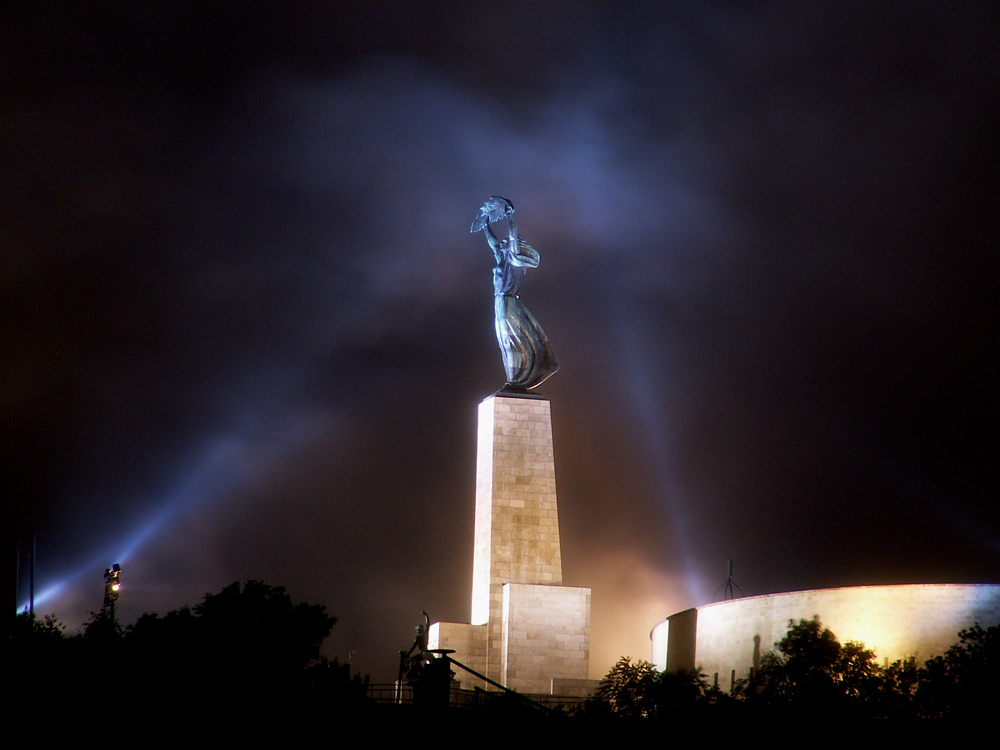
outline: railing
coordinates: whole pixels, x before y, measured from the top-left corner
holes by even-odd
[[[449,691],[448,709],[470,710],[481,709],[493,705],[495,701],[504,699],[507,691],[495,690],[489,691],[481,688],[463,689],[454,684]],[[373,702],[382,705],[413,705],[413,688],[409,685],[398,686],[394,683],[369,684],[368,695]],[[513,696],[546,711],[559,711],[571,713],[581,708],[585,702],[585,698],[570,696],[533,695],[529,697],[510,691]]]
[[[475,709],[498,705],[497,701],[505,701],[523,711],[543,713],[571,713],[582,707],[586,699],[578,697],[546,695],[536,695],[528,696],[513,690],[458,661],[450,656],[453,651],[449,649],[427,650],[428,660],[416,682],[403,682],[404,664],[401,660],[399,681],[393,683],[369,684],[368,696],[373,702],[383,705],[412,705],[437,706],[436,711],[444,708]],[[450,667],[460,668],[493,689],[475,688],[471,690],[463,689],[453,679],[455,674]]]
[[[395,683],[379,683],[368,685],[368,697],[376,703],[381,704],[413,704],[413,690],[411,686],[407,685],[398,685]]]

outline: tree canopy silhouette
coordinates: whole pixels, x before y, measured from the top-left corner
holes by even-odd
[[[612,717],[626,719],[640,719],[655,718],[664,719],[691,718],[693,714],[700,714],[707,710],[719,709],[719,703],[726,703],[726,697],[716,688],[710,687],[705,675],[696,670],[681,670],[669,672],[658,672],[650,662],[640,660],[633,663],[630,657],[622,657],[603,679],[593,700],[588,703],[587,714],[592,717]]]
[[[759,669],[753,671],[750,678],[738,681],[735,692],[736,696],[761,711],[787,712],[799,715],[831,715],[859,717],[899,716],[909,704],[916,678],[916,668],[900,661],[884,668],[877,664],[875,652],[858,642],[840,643],[833,632],[823,626],[818,615],[808,620],[790,621],[787,633],[775,646],[775,650],[763,654]]]
[[[34,695],[49,695],[53,686],[59,686],[60,694],[72,697],[64,710],[135,717],[169,714],[181,723],[222,721],[225,716],[249,712],[265,717],[299,715],[321,704],[327,711],[352,710],[365,703],[365,683],[351,676],[349,668],[321,658],[320,647],[337,620],[321,605],[294,603],[284,588],[251,580],[243,584],[235,582],[216,594],[207,594],[200,604],[175,610],[163,616],[149,612],[124,629],[106,627],[102,613],[96,613],[81,635],[67,639],[53,618],[39,621],[22,616],[13,632],[14,667],[25,687],[17,703],[30,711]]]
[[[230,695],[275,696],[297,692],[304,681],[304,669],[319,658],[321,645],[337,619],[326,613],[324,605],[294,604],[284,588],[252,580],[242,584],[235,582],[216,594],[207,594],[201,604],[171,612],[164,617],[147,613],[125,631],[120,652],[123,665],[135,680],[155,680],[160,693],[183,689],[188,694],[223,689]]]
[[[989,715],[1000,697],[1000,688],[995,677],[1000,666],[1000,625],[984,629],[978,624],[959,632],[959,641],[944,654],[928,660],[922,669],[916,699],[920,715],[931,718],[979,719]]]

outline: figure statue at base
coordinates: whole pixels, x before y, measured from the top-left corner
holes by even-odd
[[[502,390],[523,392],[538,386],[559,369],[559,364],[546,335],[535,318],[519,298],[526,268],[538,267],[540,259],[539,253],[520,237],[512,216],[514,208],[510,201],[500,196],[493,196],[484,203],[472,225],[470,232],[483,231],[496,260],[496,266],[493,271],[496,333],[501,352],[507,380]],[[489,225],[502,219],[507,222],[507,239],[499,240]]]
[[[417,679],[425,666],[433,659],[433,655],[428,652],[428,644],[430,619],[426,611],[420,611],[425,621],[415,627],[415,637],[409,651],[400,651],[401,661],[400,673],[406,675],[408,679]]]

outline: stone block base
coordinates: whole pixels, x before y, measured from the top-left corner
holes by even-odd
[[[512,689],[527,693],[552,693],[554,680],[587,680],[589,670],[589,642],[591,590],[587,588],[531,584],[508,583],[503,586],[501,672],[503,684]]]
[[[465,623],[438,622],[431,624],[428,635],[428,649],[454,649],[452,657],[472,669],[482,674],[487,673],[487,625],[473,625]],[[453,668],[457,679],[463,689],[488,688],[487,684],[460,668]]]

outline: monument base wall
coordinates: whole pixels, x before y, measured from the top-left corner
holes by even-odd
[[[528,693],[547,693],[553,691],[553,680],[587,680],[589,671],[589,643],[591,592],[590,588],[545,585],[508,583],[503,586],[501,672],[503,684],[512,689]]]
[[[436,622],[431,625],[428,634],[428,649],[450,649],[454,651],[453,658],[482,674],[487,674],[487,626],[447,622]],[[487,683],[477,678],[460,668],[455,668],[456,678],[462,689],[471,690],[477,688],[488,688]]]
[[[549,694],[559,686],[576,694],[593,686],[584,684],[589,676],[590,589],[563,586],[550,403],[539,395],[503,393],[484,399],[479,408],[475,528],[471,623],[434,623],[429,633],[429,647],[454,649],[453,658],[505,687],[524,693]],[[456,676],[463,688],[483,686],[484,682],[456,667]]]

